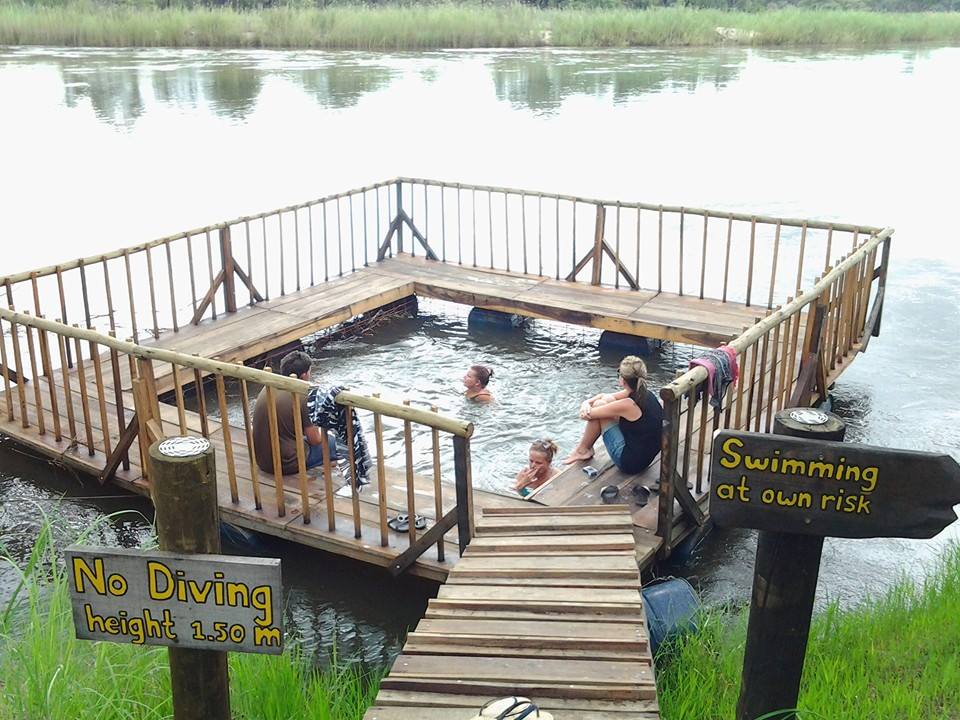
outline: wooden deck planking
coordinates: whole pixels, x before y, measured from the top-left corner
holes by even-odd
[[[544,555],[520,559],[507,555],[478,555],[479,540],[503,529],[505,520],[518,522],[518,534],[511,538],[493,537],[501,545],[533,543],[538,539],[527,534],[531,523],[568,522],[590,515],[611,519],[610,543],[619,546],[623,536],[617,525],[632,524],[627,507],[610,506],[585,513],[545,507],[482,513],[477,522],[478,536],[450,575],[394,663],[364,720],[452,719],[472,717],[487,700],[512,695],[526,695],[558,720],[656,720],[659,716],[654,676],[639,586],[639,571],[627,552],[607,555],[595,566],[584,563],[585,553],[592,553],[600,536],[573,535],[561,542],[548,538],[539,543]],[[538,568],[577,578],[585,568],[633,575],[624,586],[600,588],[555,587],[552,579],[527,575],[534,562]],[[496,571],[516,581],[508,585],[478,583],[475,571]],[[563,546],[563,553],[551,554],[551,546]]]

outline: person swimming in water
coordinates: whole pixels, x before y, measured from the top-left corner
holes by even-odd
[[[521,496],[526,497],[557,475],[560,471],[552,467],[552,462],[558,448],[554,441],[549,438],[535,441],[530,445],[528,453],[528,465],[519,471],[516,477],[516,481],[513,487]]]
[[[599,394],[583,402],[580,407],[580,418],[586,422],[584,433],[578,445],[562,463],[567,464],[592,458],[594,454],[593,445],[602,434],[605,447],[616,466],[626,473],[634,474],[642,472],[649,466],[660,452],[663,410],[656,395],[647,388],[647,369],[641,358],[627,355],[620,363],[618,377],[621,390],[611,394]]]
[[[467,399],[479,402],[489,402],[493,400],[493,394],[487,387],[489,380],[493,377],[494,371],[489,366],[477,364],[470,367],[461,381],[466,388],[465,395]]]

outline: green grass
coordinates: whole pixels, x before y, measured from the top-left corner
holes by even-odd
[[[815,617],[808,646],[799,706],[803,720],[951,720],[960,717],[960,548],[954,546],[946,553],[937,571],[922,586],[903,581],[881,598],[844,612],[833,605]],[[663,719],[669,720],[727,720],[735,716],[744,648],[746,620],[744,613],[707,612],[701,632],[680,642],[658,657],[658,682]]]
[[[0,720],[150,720],[172,717],[166,648],[76,640],[65,573],[60,567],[49,524],[43,528],[32,555],[20,570],[21,584],[6,606],[0,606]],[[359,668],[332,661],[329,668],[322,671],[312,667],[295,646],[280,656],[230,654],[231,702],[233,718],[255,720],[359,720],[376,695],[380,676],[365,675]]]
[[[246,12],[227,9],[158,9],[148,5],[132,6],[77,2],[54,6],[0,3],[0,45],[245,48],[250,47],[403,50],[449,48],[557,46],[583,47],[704,46],[723,44],[833,46],[884,45],[911,42],[960,43],[960,13],[884,13],[787,8],[754,13],[675,7],[644,10],[622,9],[539,10],[521,5],[450,4],[372,7],[338,5],[323,9],[286,7]],[[734,28],[740,33],[735,40],[723,40],[716,31],[716,27]]]

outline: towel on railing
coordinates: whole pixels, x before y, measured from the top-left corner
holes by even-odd
[[[689,367],[701,366],[707,370],[708,375],[706,390],[710,404],[718,411],[721,407],[723,398],[729,385],[736,382],[739,376],[739,369],[736,350],[729,346],[723,345],[689,362]]]
[[[308,392],[306,398],[307,414],[313,424],[322,428],[335,431],[342,448],[348,448],[347,425],[346,421],[347,413],[345,407],[336,403],[335,398],[344,388],[340,386],[329,386],[316,385]],[[360,486],[367,484],[371,461],[361,425],[356,414],[351,413],[353,450],[355,475]]]

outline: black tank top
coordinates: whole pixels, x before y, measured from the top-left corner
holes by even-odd
[[[621,457],[620,469],[629,473],[639,473],[648,467],[660,452],[663,410],[656,395],[648,390],[642,403],[637,403],[642,413],[641,417],[635,421],[629,421],[621,417],[619,421],[619,427],[625,439],[625,447]]]

